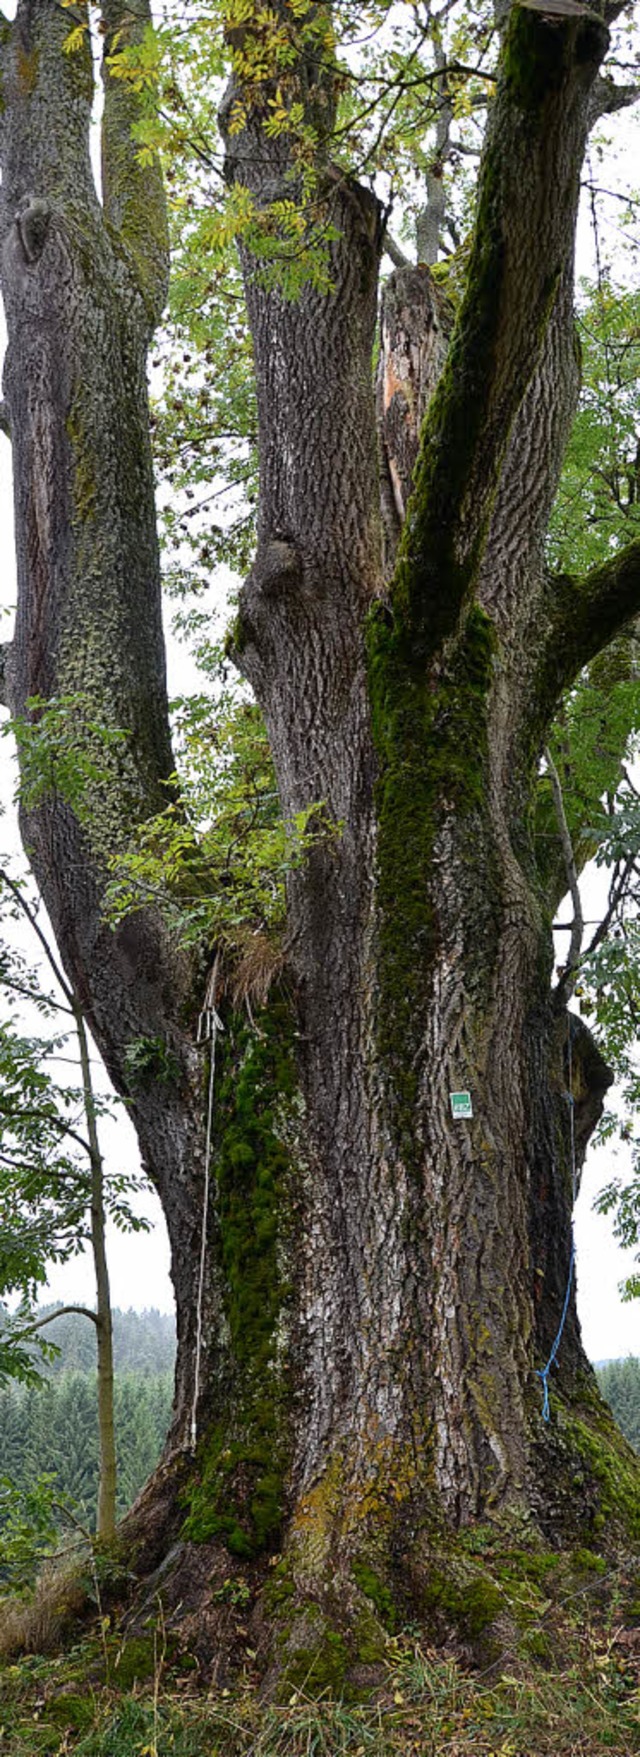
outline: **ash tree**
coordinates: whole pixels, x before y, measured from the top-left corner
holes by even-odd
[[[2,284],[9,336],[4,388],[14,467],[19,598],[14,637],[4,656],[5,697],[14,716],[38,723],[52,699],[70,703],[74,738],[100,750],[80,803],[61,785],[22,802],[22,833],[67,972],[118,1091],[127,1098],[170,1236],[179,1339],[173,1416],[164,1460],[128,1524],[140,1572],[172,1553],[173,1603],[193,1580],[194,1546],[207,1545],[205,1571],[246,1558],[261,1631],[303,1605],[305,1652],[338,1627],[350,1637],[365,1599],[420,1616],[441,1534],[484,1520],[563,1537],[627,1517],[636,1468],[604,1412],[581,1343],[570,1276],[572,1176],[599,1116],[610,1074],[586,1028],[568,1013],[572,973],[553,987],[551,919],[567,884],[565,848],[540,765],[562,695],[640,611],[640,543],[613,548],[594,569],[552,571],[544,544],[581,381],[573,315],[574,246],[581,170],[592,124],[624,101],[605,64],[619,5],[552,0],[497,6],[486,26],[498,50],[469,240],[457,254],[452,305],[429,268],[442,219],[441,161],[429,160],[417,266],[389,242],[381,201],[344,162],[342,118],[355,103],[327,5],[231,6],[225,24],[229,82],[220,117],[254,356],[259,464],[257,542],[227,653],[252,690],[268,736],[284,826],[316,824],[287,875],[286,931],[258,1005],[246,1006],[224,935],[182,939],[161,896],[150,895],[112,925],[105,904],[115,857],[171,810],[196,894],[234,880],[193,841],[175,780],[167,709],[145,363],[167,292],[167,235],[158,161],[131,137],[143,105],[144,77],[121,77],[151,57],[147,1],[103,0],[102,200],[98,200],[89,156],[92,74],[84,8],[23,0],[2,35]],[[448,152],[442,39],[437,33],[430,88],[440,94],[440,160]],[[553,1352],[570,1284],[562,1341],[553,1367],[551,1420],[543,1421],[541,1375]],[[373,367],[382,255],[388,246],[399,263],[384,290],[377,371]],[[260,1586],[274,1552],[283,1553],[280,1595]],[[423,92],[415,58],[404,63],[402,90]],[[455,1117],[450,1094],[470,1093],[472,1115]],[[169,876],[178,901],[185,870]]]

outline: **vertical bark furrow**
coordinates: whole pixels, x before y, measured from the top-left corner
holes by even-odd
[[[134,129],[139,117],[139,98],[133,85],[118,75],[111,64],[123,50],[141,43],[151,24],[150,0],[137,0],[134,8],[120,0],[101,0],[100,8],[104,33],[102,77],[104,89],[104,107],[101,130],[102,196],[105,215],[124,243],[147,316],[149,339],[160,319],[168,291],[168,230],[161,170],[158,162],[142,164]]]
[[[11,711],[33,717],[29,699],[69,697],[68,725],[77,767],[78,793],[69,801],[56,769],[43,801],[23,800],[22,835],[49,913],[64,965],[118,1091],[128,1097],[145,1164],[163,1201],[171,1243],[180,1340],[173,1436],[183,1438],[193,1377],[194,1279],[200,1244],[203,1137],[200,1071],[190,1033],[192,967],[169,940],[160,919],[142,910],[112,932],[103,918],[110,857],[128,843],[132,827],[164,806],[173,765],[169,733],[145,359],[151,318],[129,251],[105,221],[95,191],[88,148],[93,86],[88,34],[78,52],[64,53],[72,15],[49,0],[20,0],[15,21],[3,34],[2,67],[0,239],[2,289],[9,335],[4,377],[12,427],[18,599],[11,667]],[[158,168],[137,174],[141,199],[148,183],[148,219],[160,186]],[[166,277],[166,233],[155,231],[150,248]],[[121,141],[131,162],[131,100]],[[210,1314],[216,1304],[213,1276],[206,1287]],[[62,751],[63,771],[72,767],[69,752]]]
[[[397,269],[384,285],[381,302],[380,349],[376,385],[377,420],[380,449],[381,501],[385,550],[385,575],[391,575],[409,501],[425,413],[443,369],[453,322],[453,309],[423,262],[416,267]]]
[[[607,32],[596,17],[542,19],[522,6],[511,9],[480,173],[474,243],[466,287],[447,363],[426,421],[394,584],[394,603],[428,655],[455,629],[461,606],[475,584],[513,424],[538,364],[540,344],[572,252],[578,202],[580,170],[589,127],[589,95],[607,44]]]
[[[478,599],[497,622],[501,635],[510,645],[531,644],[540,607],[539,589],[545,566],[545,545],[550,514],[556,492],[565,449],[579,394],[580,375],[573,303],[573,252],[572,248],[545,332],[537,365],[514,422],[500,479],[479,578]],[[525,701],[528,658],[525,646],[522,667]]]

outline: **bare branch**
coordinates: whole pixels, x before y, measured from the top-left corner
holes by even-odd
[[[385,253],[396,268],[403,268],[411,266],[411,260],[406,255],[388,230],[385,230],[383,248]]]
[[[625,862],[616,864],[610,887],[607,908],[602,919],[597,925],[587,949],[584,957],[589,958],[606,937],[610,927],[625,897],[628,884],[635,867],[634,857],[630,856]]]
[[[590,16],[590,8],[579,0],[518,0],[518,4],[530,11],[536,12],[542,15],[547,19],[557,18],[562,19],[585,18]]]
[[[0,868],[0,884],[5,884],[35,933],[43,950],[48,963],[74,1015],[76,1010],[75,997],[53,952],[47,938],[39,924],[35,911],[27,901],[20,887],[10,876],[5,869]]]
[[[11,1334],[10,1340],[20,1342],[25,1338],[36,1334],[43,1328],[58,1318],[64,1315],[75,1314],[84,1316],[92,1321],[97,1326],[98,1320],[97,1313],[88,1308],[78,1305],[61,1306],[54,1312],[41,1318],[18,1331]]]
[[[607,24],[614,22],[624,11],[633,11],[634,0],[606,0],[603,12],[604,19]]]

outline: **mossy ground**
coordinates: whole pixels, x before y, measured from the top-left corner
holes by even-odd
[[[283,1702],[264,1700],[250,1653],[232,1689],[202,1674],[188,1651],[169,1655],[162,1621],[150,1632],[141,1676],[124,1672],[121,1640],[114,1626],[55,1658],[31,1655],[0,1668],[0,1752],[3,1757],[206,1757],[381,1757],[627,1757],[640,1749],[640,1604],[629,1567],[613,1568],[589,1551],[573,1556],[523,1549],[494,1555],[495,1533],[480,1527],[467,1541],[467,1562],[482,1566],[495,1594],[514,1594],[534,1612],[526,1635],[501,1652],[499,1663],[473,1670],[451,1646],[432,1647],[411,1626],[388,1638],[375,1689],[362,1701],[337,1697],[328,1678],[302,1676]]]

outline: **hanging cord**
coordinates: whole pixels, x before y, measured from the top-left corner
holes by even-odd
[[[543,1398],[542,1417],[546,1424],[550,1419],[549,1374],[558,1354],[568,1312],[575,1267],[575,1242],[572,1217],[572,1242],[566,1290],[559,1326],[545,1367],[537,1372],[543,1387]],[[573,1088],[572,1045],[572,1023],[569,1017],[568,1034],[568,1090],[566,1094],[569,1104],[570,1126],[570,1148],[572,1191],[572,1216],[577,1196],[576,1150],[575,1139],[575,1122]]]
[[[209,1044],[210,1055],[207,1110],[203,1206],[197,1302],[196,1345],[195,1352],[194,1389],[190,1428],[190,1449],[195,1453],[197,1438],[197,1407],[199,1398],[203,1333],[203,1315],[208,1223],[213,1119],[213,1104],[215,1077],[217,1036],[224,1028],[214,1003],[217,984],[218,958],[216,959],[208,980],[203,1009],[199,1016],[196,1041],[199,1047]]]

